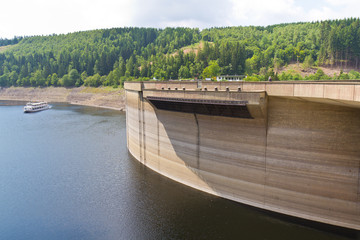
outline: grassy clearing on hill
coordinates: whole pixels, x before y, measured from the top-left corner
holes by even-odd
[[[335,76],[334,75],[334,74],[338,75],[342,72],[344,73],[348,73],[352,70],[359,71],[358,69],[349,68],[345,68],[343,69],[340,67],[312,67],[305,70],[303,67],[302,63],[296,64],[298,63],[294,63],[288,65],[281,68],[278,73],[279,75],[284,72],[287,73],[291,73],[292,75],[299,74],[303,77],[309,76],[310,74],[314,74],[320,69],[327,75],[331,77]]]
[[[181,48],[180,50],[184,52],[184,54],[187,54],[193,52],[194,52],[196,56],[201,48],[202,49],[204,46],[205,41],[200,41],[200,42],[187,46]],[[174,52],[176,53],[171,54],[171,56],[177,56],[179,51]],[[214,43],[212,42],[207,42],[212,46]]]
[[[14,47],[16,45],[9,45],[5,46],[0,46],[0,53],[5,52],[5,51],[10,49]]]

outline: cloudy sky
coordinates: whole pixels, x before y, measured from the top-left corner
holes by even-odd
[[[291,22],[349,18],[350,17],[360,17],[360,0],[354,0],[60,0],[4,0],[0,5],[0,38],[11,38],[15,36],[45,35],[104,28],[131,26],[160,28],[180,26],[204,28],[219,26],[241,26],[256,25],[265,26],[275,24]]]

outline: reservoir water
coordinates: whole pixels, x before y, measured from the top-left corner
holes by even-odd
[[[129,155],[126,146],[125,114],[117,111],[64,104],[54,104],[51,110],[26,115],[22,111],[23,103],[0,101],[0,239],[10,240],[67,239],[105,240],[132,239],[318,239],[355,239],[357,232],[317,224],[313,224],[273,214],[200,192],[163,177],[143,166]]]

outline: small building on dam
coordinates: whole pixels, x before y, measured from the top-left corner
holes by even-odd
[[[353,229],[360,230],[360,82],[192,82],[125,82],[126,98],[127,146],[131,154],[140,162],[159,173],[181,183],[206,192],[242,203],[268,210],[301,218]]]

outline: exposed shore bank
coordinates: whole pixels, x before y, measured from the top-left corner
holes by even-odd
[[[32,101],[62,102],[66,102],[72,104],[82,105],[87,106],[91,106],[114,109],[117,110],[124,111],[125,107],[125,95],[123,89],[101,88],[82,87],[76,88],[51,87],[41,88],[27,87],[29,88],[21,87],[12,87],[8,88],[0,88],[0,100]]]

